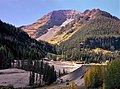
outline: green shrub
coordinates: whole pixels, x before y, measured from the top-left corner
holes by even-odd
[[[108,64],[107,69],[107,71],[105,73],[105,89],[120,89],[120,60],[115,60],[113,61],[112,61]]]

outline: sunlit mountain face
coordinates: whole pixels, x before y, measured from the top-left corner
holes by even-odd
[[[58,44],[69,39],[71,36],[91,21],[95,19],[99,16],[109,17],[107,18],[109,18],[118,20],[119,19],[115,17],[106,12],[99,9],[93,9],[91,10],[87,10],[82,13],[78,11],[74,10],[60,10],[51,12],[39,19],[34,23],[33,24],[22,27],[21,28],[26,32],[33,38],[38,39],[36,40],[41,40],[46,41],[53,44]]]

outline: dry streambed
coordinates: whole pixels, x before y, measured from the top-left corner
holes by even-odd
[[[0,70],[0,86],[3,85],[3,86],[12,85],[15,87],[26,87],[28,85],[29,81],[29,72],[24,70],[13,68],[9,69]]]
[[[60,69],[62,73],[63,68],[64,69],[68,72],[66,73],[69,73],[75,70],[81,66],[81,64],[75,64],[74,62],[64,61],[66,62],[55,61],[54,61],[47,62],[51,65],[54,65],[56,71],[58,72]]]

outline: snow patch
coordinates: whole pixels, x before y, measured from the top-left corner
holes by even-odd
[[[64,27],[69,23],[75,19],[68,19],[64,22],[63,23],[60,27]]]

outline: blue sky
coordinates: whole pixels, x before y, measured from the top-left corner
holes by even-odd
[[[20,26],[30,24],[34,22],[38,19],[41,18],[41,17],[49,12],[53,11],[54,10],[70,10],[68,9],[76,10],[80,10],[78,11],[82,12],[87,9],[91,9],[98,8],[102,10],[106,11],[119,18],[120,18],[120,1],[118,0],[0,0],[0,19],[3,21],[7,22],[16,26]]]

